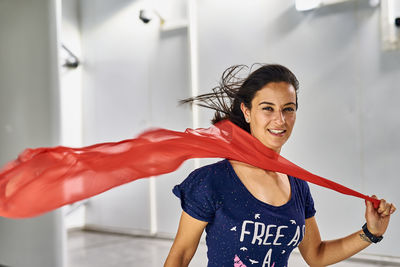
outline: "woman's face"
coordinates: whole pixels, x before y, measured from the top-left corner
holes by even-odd
[[[288,139],[291,134],[296,118],[296,93],[294,88],[292,85],[285,82],[271,82],[266,85],[256,93],[251,103],[251,109],[248,109],[242,102],[241,108],[246,120],[250,125],[251,134],[269,148],[279,153],[283,145]]]

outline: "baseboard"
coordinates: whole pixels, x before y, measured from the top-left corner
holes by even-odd
[[[72,228],[67,231],[78,231],[76,230],[92,231],[101,233],[105,233],[121,235],[127,235],[135,237],[155,238],[160,239],[173,240],[175,236],[170,233],[162,233],[152,234],[148,231],[121,228],[117,227],[113,227],[93,225],[86,225],[83,227],[79,228]],[[371,264],[375,264],[378,266],[383,266],[387,265],[392,266],[400,266],[400,257],[379,255],[363,253],[359,253],[345,261],[353,262]],[[292,252],[300,254],[297,248]]]

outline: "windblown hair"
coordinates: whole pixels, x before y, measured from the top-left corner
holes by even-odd
[[[251,109],[251,102],[257,92],[270,82],[286,82],[294,87],[296,94],[296,110],[298,107],[297,93],[299,88],[299,83],[295,75],[287,68],[281,65],[275,64],[262,64],[259,68],[252,72],[253,64],[250,68],[245,65],[237,65],[230,67],[224,71],[219,85],[213,88],[211,93],[204,94],[189,98],[180,101],[181,104],[188,103],[194,104],[211,109],[215,111],[214,117],[211,122],[214,124],[222,120],[227,119],[240,127],[250,133],[250,125],[246,122],[240,107],[242,102],[247,108]],[[249,69],[250,74],[245,78],[240,78],[240,74],[244,69]]]

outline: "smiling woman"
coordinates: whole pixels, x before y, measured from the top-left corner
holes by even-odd
[[[390,216],[397,208],[381,199],[379,207],[375,209],[371,202],[367,201],[365,216],[367,222],[363,228],[346,237],[332,241],[322,241],[315,218],[314,202],[307,183],[294,177],[281,173],[263,169],[241,162],[226,159],[216,163],[202,167],[192,172],[181,184],[174,187],[173,192],[180,199],[183,210],[177,234],[165,264],[166,267],[188,266],[195,252],[204,228],[207,234],[208,260],[208,267],[233,266],[258,266],[267,267],[287,266],[290,253],[297,246],[308,265],[323,266],[333,264],[351,256],[375,242],[379,242],[388,225]],[[182,103],[192,103],[215,110],[214,124],[226,118],[251,134],[265,146],[279,153],[291,134],[295,123],[298,104],[297,93],[299,86],[297,78],[287,67],[275,65],[262,65],[243,79],[238,78],[240,72],[247,67],[241,65],[228,68],[223,74],[221,83],[210,93],[183,100]]]

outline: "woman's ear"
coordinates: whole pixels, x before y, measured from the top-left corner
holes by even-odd
[[[247,123],[250,123],[250,110],[245,106],[243,102],[240,105],[241,110]]]

